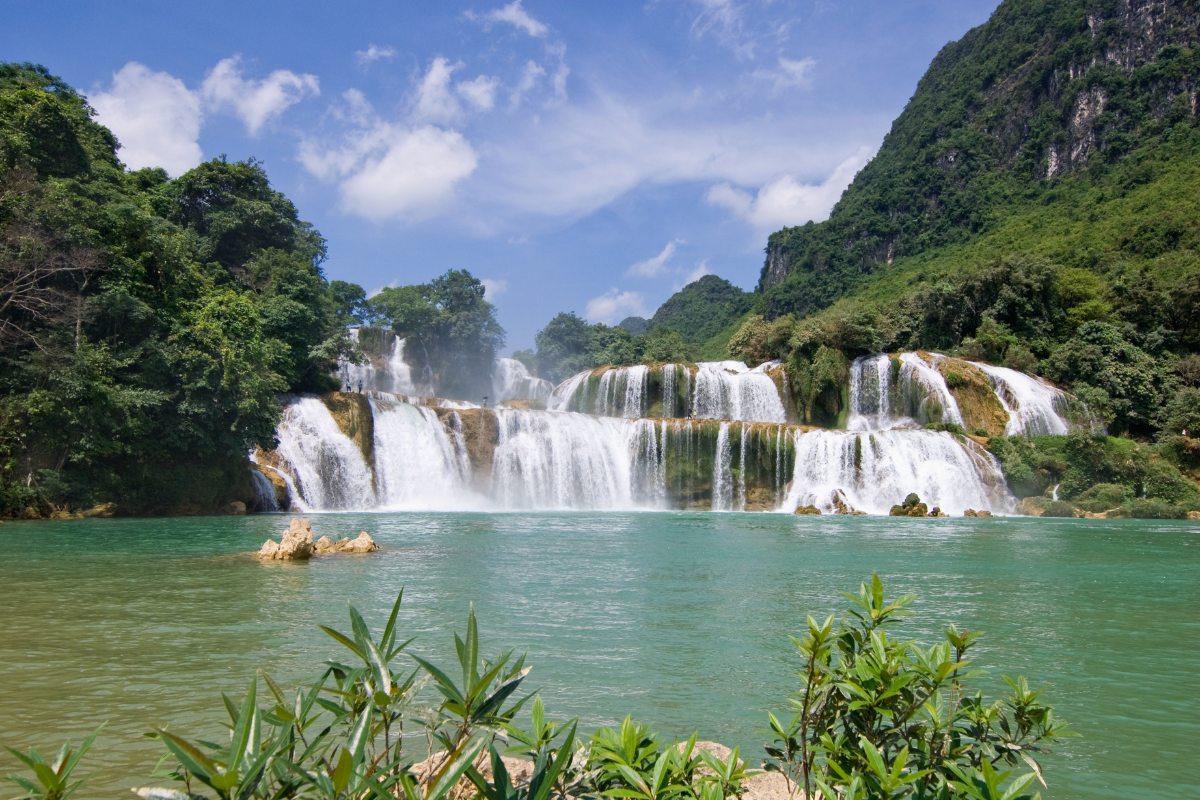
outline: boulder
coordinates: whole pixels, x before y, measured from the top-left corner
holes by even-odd
[[[67,510],[56,510],[51,513],[49,518],[52,520],[75,519],[83,518],[83,515],[78,513],[74,513]]]
[[[1193,521],[1200,520],[1200,511],[1189,511],[1187,514],[1187,519]]]
[[[810,505],[806,506],[799,506],[794,512],[794,514],[801,515],[821,515],[822,512],[814,506]]]
[[[365,554],[381,549],[365,531],[361,531],[359,536],[352,540],[348,539],[340,540],[337,545],[338,551],[359,554]]]
[[[833,492],[831,501],[837,515],[866,515],[866,512],[859,511],[853,508],[846,500],[843,493],[840,489]]]
[[[929,517],[947,517],[948,515],[942,512],[940,508],[935,506],[928,514]]]
[[[116,507],[114,503],[101,503],[96,505],[89,509],[82,512],[82,516],[86,518],[110,518],[114,515]]]
[[[309,558],[313,552],[313,543],[311,529],[311,525],[308,520],[293,518],[289,527],[283,534],[281,541],[277,543],[272,540],[267,540],[258,553],[259,558],[271,560],[301,560]]]
[[[367,533],[363,530],[354,540],[346,537],[334,542],[327,536],[323,536],[315,542],[313,549],[314,554],[320,555],[339,553],[365,554],[381,549]]]
[[[890,516],[905,517],[924,517],[931,516],[927,505],[919,502],[914,505],[896,505],[891,508],[889,514]],[[910,494],[910,498],[916,496]]]
[[[978,511],[971,509],[967,509],[964,514],[965,517],[981,518],[992,517],[993,515],[990,511],[984,510]]]
[[[782,773],[775,771],[765,771],[751,776],[742,782],[743,791],[739,800],[798,800],[804,796],[801,788],[793,783]]]
[[[19,519],[32,520],[37,520],[43,518],[37,508],[33,506],[29,506],[22,511],[18,516]]]
[[[245,515],[247,512],[247,507],[245,503],[241,501],[233,501],[223,508],[225,515]]]

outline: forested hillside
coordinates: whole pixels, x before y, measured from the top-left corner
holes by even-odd
[[[938,349],[1034,372],[1072,389],[1106,420],[1112,432],[1144,436],[1177,433],[1200,426],[1200,132],[1197,127],[1198,5],[1194,2],[1093,2],[1089,0],[1005,0],[989,21],[939,53],[873,161],[862,170],[824,223],[784,229],[770,236],[752,316],[729,346],[737,355],[788,358],[796,379],[819,394],[843,379],[847,359],[877,350]]]

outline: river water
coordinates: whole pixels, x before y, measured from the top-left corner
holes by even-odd
[[[800,632],[806,612],[823,617],[848,605],[839,595],[878,570],[890,595],[917,591],[916,615],[905,625],[911,636],[931,642],[945,622],[986,632],[975,663],[990,670],[989,690],[1005,675],[1025,674],[1079,733],[1045,761],[1049,798],[1173,798],[1191,795],[1200,779],[1193,743],[1200,731],[1200,525],[1172,522],[999,519],[924,520],[705,513],[514,514],[335,514],[311,516],[315,535],[354,535],[366,529],[385,549],[375,555],[326,557],[305,564],[261,563],[243,554],[286,526],[283,516],[3,523],[0,538],[0,744],[46,751],[108,723],[87,763],[97,772],[77,797],[122,797],[128,787],[161,783],[148,777],[161,748],[141,734],[161,724],[186,735],[217,739],[224,714],[219,692],[239,695],[258,666],[290,686],[319,675],[321,661],[340,654],[318,623],[348,630],[346,603],[354,603],[378,630],[400,586],[405,588],[400,635],[417,635],[414,650],[447,665],[455,659],[451,631],[464,629],[468,603],[475,602],[485,652],[511,647],[526,651],[534,669],[526,685],[541,689],[551,718],[580,717],[582,729],[617,723],[627,713],[654,723],[666,738],[695,731],[761,759],[765,710],[785,711],[798,662],[787,635]],[[3,754],[0,773],[15,772],[16,761]]]

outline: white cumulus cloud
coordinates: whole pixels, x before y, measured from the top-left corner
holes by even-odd
[[[346,210],[375,221],[391,218],[421,219],[432,215],[453,197],[455,184],[470,175],[479,163],[473,149],[460,133],[431,126],[425,126],[412,130],[394,127],[384,139],[387,148],[381,155],[369,157],[355,173],[341,183],[342,202]]]
[[[663,250],[656,256],[636,263],[630,266],[626,274],[632,276],[653,277],[659,274],[676,251],[677,246],[684,243],[684,240],[677,239],[667,243]]]
[[[308,94],[319,95],[319,83],[316,76],[309,74],[299,75],[288,70],[276,70],[263,80],[242,78],[239,55],[220,61],[203,82],[200,92],[205,101],[214,109],[231,108],[244,123],[250,135],[256,135],[270,118],[277,116]]]
[[[112,89],[93,94],[89,100],[97,112],[97,120],[113,131],[121,144],[120,157],[131,170],[146,167],[163,167],[171,176],[177,176],[200,163],[203,157],[198,141],[202,116],[200,99],[180,80],[164,72],[155,72],[138,62],[130,62],[113,75]]]
[[[871,158],[871,150],[865,147],[843,162],[821,184],[802,184],[790,175],[784,175],[762,186],[755,195],[726,183],[718,184],[710,188],[706,199],[712,204],[726,208],[758,229],[777,229],[781,227],[801,225],[809,221],[822,222],[856,174]]]
[[[589,300],[585,309],[585,317],[590,321],[612,325],[628,316],[639,316],[648,318],[652,314],[646,309],[644,297],[639,293],[631,291],[622,291],[614,288],[604,294]]]
[[[498,297],[506,293],[508,289],[508,284],[506,280],[500,279],[494,279],[483,278],[480,282],[485,286],[485,299],[493,303]]]
[[[413,118],[419,121],[438,123],[451,123],[461,117],[462,109],[450,88],[451,77],[454,71],[462,67],[462,61],[452,64],[445,57],[436,57],[418,85],[412,112]]]
[[[389,59],[395,56],[396,52],[391,46],[382,47],[372,44],[365,50],[356,51],[355,55],[359,62],[365,65],[381,59]]]
[[[489,110],[493,108],[499,82],[498,78],[481,75],[473,80],[459,82],[456,86],[456,92],[479,110]]]
[[[545,35],[548,29],[546,25],[530,16],[522,7],[522,0],[514,0],[514,2],[500,8],[494,9],[483,16],[487,22],[504,22],[523,30],[531,36],[540,37]]]

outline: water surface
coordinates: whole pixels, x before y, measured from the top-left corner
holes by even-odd
[[[627,713],[655,722],[665,737],[696,731],[760,757],[766,709],[785,710],[797,661],[787,635],[801,630],[805,613],[824,615],[845,608],[838,590],[851,590],[877,569],[891,593],[919,592],[909,631],[930,642],[945,622],[987,631],[975,662],[998,675],[1026,674],[1082,735],[1047,759],[1048,798],[1171,798],[1189,795],[1200,782],[1200,765],[1191,744],[1200,732],[1200,528],[1185,523],[1129,521],[800,518],[766,514],[582,514],[347,514],[311,516],[317,536],[369,531],[386,550],[367,557],[327,557],[304,564],[262,563],[242,555],[287,523],[280,517],[3,523],[0,534],[0,744],[48,749],[108,722],[90,762],[97,773],[80,797],[121,797],[130,786],[145,785],[161,747],[141,734],[159,724],[189,735],[217,738],[223,714],[219,691],[238,695],[259,666],[289,685],[314,677],[339,647],[316,629],[319,623],[347,629],[346,605],[352,601],[377,628],[401,586],[406,587],[400,632],[418,636],[414,649],[442,664],[453,660],[452,629],[463,630],[469,601],[475,603],[485,650],[525,649],[552,718],[579,716],[584,728],[617,723]],[[18,766],[4,754],[0,773]]]

